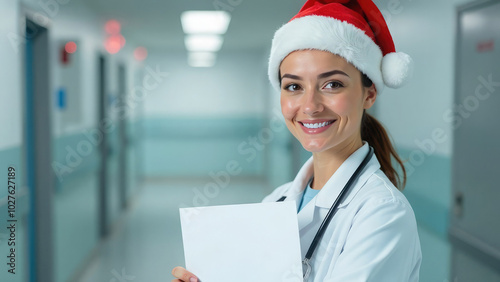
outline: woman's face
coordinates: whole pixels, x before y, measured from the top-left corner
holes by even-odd
[[[374,85],[370,87],[363,87],[360,73],[356,68],[341,57],[325,51],[313,50],[301,50],[290,53],[282,62],[280,67],[281,83],[281,107],[288,129],[301,143],[304,148],[311,152],[321,152],[333,148],[341,149],[361,142],[360,128],[363,110],[371,107],[376,99],[376,91]]]

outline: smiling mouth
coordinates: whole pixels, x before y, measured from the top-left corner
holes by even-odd
[[[301,124],[305,127],[309,129],[315,129],[325,127],[331,124],[337,120],[330,120],[332,121],[327,121],[319,123],[310,123],[298,122]]]

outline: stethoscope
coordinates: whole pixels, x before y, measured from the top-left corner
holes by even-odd
[[[346,184],[343,188],[325,217],[318,230],[302,262],[304,272],[303,277],[304,282],[306,282],[308,279],[312,269],[310,261],[312,256],[327,228],[336,211],[338,206],[345,196],[350,189],[352,185],[359,177],[362,171],[367,164],[371,160],[374,150],[370,145],[369,147],[369,151],[361,163],[350,178]],[[282,196],[278,201],[279,202],[286,200],[286,196]]]

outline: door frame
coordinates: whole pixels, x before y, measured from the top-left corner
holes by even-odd
[[[119,114],[118,128],[119,140],[119,152],[118,156],[119,160],[119,164],[118,175],[120,207],[122,211],[127,209],[128,205],[128,186],[127,176],[128,160],[127,156],[128,152],[128,144],[129,146],[128,138],[127,123],[129,119],[126,105],[127,91],[127,66],[121,62],[117,64],[118,70],[117,72],[118,76],[118,103],[121,108]]]
[[[24,37],[24,48],[21,53],[22,71],[22,88],[24,129],[23,134],[23,161],[26,165],[23,169],[26,173],[25,177],[28,189],[29,208],[27,224],[28,256],[28,281],[54,281],[54,257],[53,224],[54,181],[55,175],[51,165],[53,160],[51,147],[52,141],[50,74],[50,42],[49,27],[51,23],[50,19],[22,5],[20,5],[20,22],[25,24],[20,31]],[[34,30],[28,33],[28,29]]]
[[[98,214],[97,212],[99,227],[98,226],[99,233],[99,237],[102,238],[106,237],[109,233],[109,224],[107,214],[107,202],[108,194],[107,190],[108,166],[108,155],[109,151],[108,144],[108,136],[106,131],[103,130],[102,139],[99,145],[100,159],[99,189],[98,196]],[[107,113],[107,105],[108,101],[107,92],[107,68],[108,60],[103,53],[98,53],[98,68],[97,72],[98,78],[98,98],[99,120],[101,121],[105,120]]]

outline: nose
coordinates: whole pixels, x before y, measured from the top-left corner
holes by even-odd
[[[321,95],[322,94],[315,90],[317,89],[308,89],[304,94],[303,98],[304,98],[302,105],[303,113],[307,115],[312,116],[321,112],[324,110],[324,106],[322,102]]]

